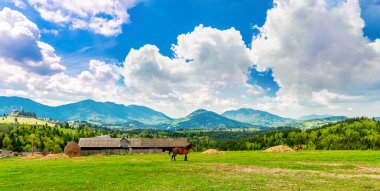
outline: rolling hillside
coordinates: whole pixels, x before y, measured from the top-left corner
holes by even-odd
[[[287,124],[295,122],[297,120],[286,118],[284,118],[264,111],[256,110],[245,108],[240,108],[242,109],[227,111],[222,114],[222,116],[223,116],[236,121],[247,123],[257,126],[274,127],[283,126]]]
[[[254,127],[253,125],[236,121],[231,119],[229,119],[214,112],[209,111],[202,109],[200,109],[193,112],[187,116],[183,118],[180,118],[175,120],[169,124],[168,123],[167,129],[206,129],[227,128],[247,128]]]
[[[333,117],[333,115],[321,115],[313,114],[311,115],[306,115],[299,118],[297,119],[302,120],[306,120],[321,119],[331,117]]]
[[[91,100],[87,100],[65,105],[53,107],[41,104],[25,98],[15,97],[8,97],[0,96],[0,114],[10,113],[13,108],[19,109],[23,108],[25,110],[36,113],[40,118],[50,118],[56,120],[66,121],[77,120],[83,120],[91,122],[96,122],[104,124],[118,124],[122,125],[131,121],[138,121],[145,124],[152,125],[168,122],[172,120],[171,118],[162,113],[143,106],[131,105],[127,106],[110,102],[98,102]]]
[[[271,146],[282,144],[293,146],[300,143],[304,149],[333,150],[363,150],[367,149],[380,150],[380,123],[374,120],[365,118],[351,118],[335,123],[333,123],[317,128],[305,130],[296,129],[292,128],[279,131],[270,131],[250,138],[248,142],[253,145],[250,145],[254,149],[264,149]],[[243,146],[249,146],[247,143]]]
[[[47,124],[47,125],[52,127],[56,124],[54,124],[50,122],[45,121],[41,119],[29,117],[18,117],[9,116],[5,117],[0,117],[0,124],[15,124],[16,122],[16,120],[18,124],[22,124],[37,125],[43,125]],[[17,117],[17,120],[16,119]]]
[[[132,128],[170,129],[204,129],[227,128],[247,128],[254,127],[264,129],[272,127],[289,126],[305,129],[319,127],[326,124],[344,120],[347,117],[341,116],[334,116],[320,119],[321,115],[304,116],[305,119],[313,118],[310,120],[298,120],[282,117],[263,111],[244,108],[236,110],[227,111],[220,115],[213,112],[200,109],[192,113],[185,117],[177,119],[173,119],[160,112],[156,111],[144,106],[132,105],[127,106],[110,102],[98,102],[91,100],[86,100],[74,103],[54,107],[41,104],[29,99],[18,97],[8,97],[0,96],[0,114],[6,114],[11,112],[13,108],[19,109],[23,109],[27,111],[36,113],[41,118],[48,118],[63,121],[86,121],[99,124],[117,126],[122,126]]]
[[[348,118],[344,116],[332,116],[330,117],[323,118],[319,118],[308,120],[300,121],[289,124],[286,126],[289,126],[302,129],[308,129],[317,128],[322,126],[325,125],[342,121],[343,121]]]

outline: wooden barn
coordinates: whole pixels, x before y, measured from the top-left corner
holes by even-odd
[[[80,138],[79,143],[81,150],[81,155],[87,155],[100,153],[111,154],[126,153],[124,152],[133,153],[161,153],[170,148],[179,147],[185,147],[188,143],[186,138],[134,138],[130,139],[120,138],[112,138],[108,135],[105,135],[92,138]]]
[[[130,154],[131,153],[161,153],[168,149],[169,148],[180,147],[184,147],[188,145],[187,139],[185,138],[135,138],[131,139],[128,139],[129,143],[128,146]]]
[[[119,153],[128,152],[128,140],[123,138],[111,138],[111,137],[107,135],[102,135],[104,136],[100,136],[92,138],[80,138],[78,146],[79,145],[81,149],[81,155],[87,155],[100,153],[111,154],[115,154]]]

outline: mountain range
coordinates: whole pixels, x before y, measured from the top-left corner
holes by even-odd
[[[313,118],[306,120],[297,121],[291,124],[288,124],[288,126],[304,129],[310,129],[320,127],[327,124],[334,123],[338,122],[343,121],[348,118],[345,116],[329,116],[331,117],[319,118]]]
[[[36,113],[40,118],[49,118],[54,120],[67,121],[84,121],[108,125],[115,125],[134,128],[146,128],[169,129],[173,130],[178,129],[204,129],[227,128],[258,128],[262,129],[266,128],[283,126],[312,127],[318,126],[321,124],[343,120],[347,117],[341,116],[334,116],[314,115],[301,117],[308,120],[300,120],[285,118],[263,111],[246,108],[235,110],[227,111],[220,115],[214,112],[201,109],[197,110],[182,118],[175,119],[171,118],[163,113],[144,106],[132,105],[127,106],[110,102],[98,102],[91,100],[87,100],[59,106],[50,106],[42,104],[26,98],[18,97],[12,97],[0,96],[0,114],[8,114],[15,108],[19,110],[22,109],[27,111]]]
[[[177,119],[171,122],[167,129],[204,129],[227,128],[246,128],[255,127],[251,124],[245,123],[234,120],[223,116],[211,111],[209,111],[202,109],[200,109],[193,112],[185,117]]]
[[[264,111],[256,110],[245,108],[240,108],[242,109],[226,111],[222,115],[222,116],[235,120],[242,122],[248,123],[256,126],[273,127],[284,126],[291,123],[295,122],[296,120],[288,118],[284,118]]]
[[[15,108],[20,110],[21,108],[27,111],[34,112],[40,117],[63,121],[71,121],[82,120],[99,123],[106,124],[119,125],[133,121],[138,121],[145,124],[154,125],[172,121],[173,119],[160,112],[156,111],[144,106],[131,105],[127,106],[110,102],[96,102],[92,100],[86,100],[74,103],[54,107],[41,104],[27,98],[13,97],[8,97],[0,96],[0,113],[10,113]]]
[[[302,120],[307,120],[320,119],[332,117],[335,117],[332,115],[322,115],[312,114],[310,115],[306,115],[299,118],[297,119]]]

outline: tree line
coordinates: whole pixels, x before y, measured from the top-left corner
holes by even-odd
[[[73,140],[78,142],[80,137],[92,137],[103,134],[103,130],[98,130],[91,128],[87,125],[82,126],[76,129],[68,129],[53,127],[46,125],[10,125],[6,127],[2,127],[4,132],[0,132],[0,148],[8,150],[12,150],[18,152],[28,152],[37,151],[47,153],[52,152],[57,153],[62,152],[67,143]]]
[[[167,137],[178,138],[182,137],[189,138],[189,142],[196,145],[199,150],[204,150],[210,148],[214,148],[222,150],[260,150],[277,145],[289,145],[287,146],[302,145],[303,149],[316,150],[363,150],[367,149],[380,150],[380,123],[374,119],[362,118],[352,118],[344,121],[323,126],[319,128],[306,130],[288,127],[283,127],[271,129],[264,131],[238,130],[213,130],[209,131],[197,130],[168,131],[148,129],[134,129],[130,130],[116,129],[110,129],[99,126],[93,126],[90,124],[81,124],[73,130],[68,123],[63,123],[54,128],[47,125],[25,125],[13,124],[5,128],[0,125],[0,148],[17,151],[61,152],[66,144],[73,140],[78,142],[80,137],[92,137],[105,134],[109,134],[113,137],[126,137],[165,138]]]
[[[279,145],[286,145],[290,146],[301,145],[304,149],[313,150],[365,150],[369,149],[374,150],[380,150],[380,123],[374,119],[360,118],[352,118],[341,122],[330,124],[314,129],[304,130],[293,128],[283,128],[280,130],[270,130],[266,132],[255,135],[247,139],[234,140],[214,140],[207,137],[199,137],[192,140],[192,142],[202,149],[209,148],[216,148],[222,150],[260,150]]]

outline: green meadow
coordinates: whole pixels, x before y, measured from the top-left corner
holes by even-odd
[[[16,120],[17,120],[17,124],[23,125],[27,124],[32,125],[43,125],[47,124],[49,126],[54,127],[54,124],[49,122],[44,121],[44,120],[31,117],[18,117],[9,116],[5,117],[0,117],[0,124],[16,124]]]
[[[207,155],[199,153],[190,153],[188,162],[183,161],[183,156],[177,156],[177,162],[172,162],[167,154],[148,154],[98,155],[64,159],[42,159],[14,158],[0,159],[0,190],[272,190],[380,190],[380,151],[308,151],[288,153],[265,153],[261,151],[231,151],[224,154],[212,155]]]

